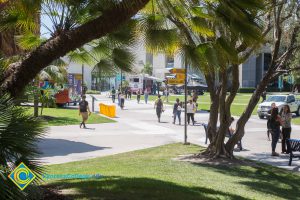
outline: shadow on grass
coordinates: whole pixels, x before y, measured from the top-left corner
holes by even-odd
[[[249,167],[249,165],[231,166],[217,165],[213,165],[197,163],[193,163],[194,165],[202,167],[206,167],[219,173],[225,174],[231,176],[235,176],[239,178],[246,178],[238,183],[244,185],[250,189],[259,192],[271,195],[285,199],[300,199],[300,178],[299,174],[285,171],[285,170],[281,169],[264,164],[254,162],[254,166]]]
[[[224,198],[234,200],[244,200],[249,199],[238,195],[227,193],[204,187],[188,187],[180,186],[171,182],[169,182],[147,178],[136,178],[114,177],[107,177],[99,180],[95,179],[80,181],[74,180],[66,182],[65,181],[61,181],[47,185],[50,187],[59,187],[66,196],[70,198],[79,198],[111,200],[111,199],[134,200],[148,199],[159,200],[195,200],[204,199],[208,200]]]

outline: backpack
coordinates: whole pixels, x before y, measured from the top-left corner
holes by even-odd
[[[157,104],[157,108],[162,108],[162,104],[163,106],[162,101],[161,99],[160,99],[158,99]]]

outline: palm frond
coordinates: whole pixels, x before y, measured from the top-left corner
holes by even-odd
[[[33,32],[28,32],[16,37],[16,39],[18,44],[22,49],[27,50],[31,50],[37,47],[43,42],[47,39],[43,38],[39,38],[41,37],[37,35],[32,33]]]
[[[120,69],[127,72],[131,71],[135,58],[134,54],[128,49],[124,48],[115,48],[112,52],[111,59],[114,65]]]

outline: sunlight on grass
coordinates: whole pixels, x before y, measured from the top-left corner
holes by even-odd
[[[45,120],[48,124],[50,126],[55,126],[72,125],[76,125],[80,123],[81,121],[81,115],[80,117],[77,109],[56,108],[44,108],[43,112],[43,116],[41,118]],[[114,120],[92,113],[89,118],[87,124],[93,124],[108,123],[115,122]],[[33,112],[33,108],[28,108],[28,112],[32,114]]]
[[[200,152],[201,147],[194,145],[171,144],[159,147],[142,150],[110,156],[88,160],[57,165],[48,166],[49,174],[101,174],[105,177],[100,179],[72,180],[59,180],[46,182],[50,186],[59,186],[63,192],[67,190],[67,196],[76,199],[95,199],[99,198],[106,199],[156,199],[161,200],[170,199],[174,200],[191,199],[281,199],[297,199],[300,191],[300,178],[298,174],[290,172],[267,165],[253,163],[249,164],[228,166],[220,165],[196,164],[173,160],[179,155],[183,155]]]

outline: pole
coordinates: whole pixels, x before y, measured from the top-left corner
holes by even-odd
[[[84,95],[84,64],[82,64],[82,95]]]
[[[92,96],[92,112],[94,112],[94,108],[95,98],[96,97]]]
[[[184,118],[184,144],[188,144],[187,141],[187,64],[185,61],[185,84],[184,82],[185,88],[185,106],[184,115],[185,113]]]
[[[122,80],[123,82],[122,70],[121,71],[121,86],[120,90],[122,91]]]

